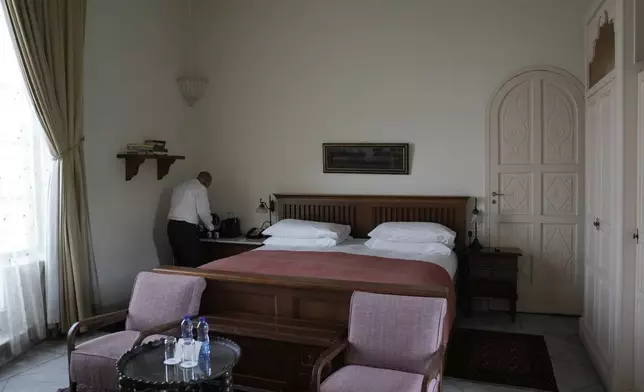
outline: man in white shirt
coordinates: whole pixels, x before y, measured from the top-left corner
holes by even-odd
[[[207,192],[207,188],[211,185],[212,177],[210,173],[203,171],[198,174],[197,178],[189,180],[179,185],[173,190],[167,228],[167,232],[176,265],[192,267],[196,267],[202,264],[201,247],[198,235],[198,225],[200,221],[209,231],[214,230]]]

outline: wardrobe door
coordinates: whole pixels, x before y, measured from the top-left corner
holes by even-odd
[[[635,321],[635,341],[634,350],[635,369],[644,369],[644,71],[639,77],[638,112],[638,160],[637,164],[638,172],[638,196],[637,227],[642,229],[636,249],[636,266]],[[635,391],[644,391],[644,371],[635,371]]]
[[[594,336],[596,330],[595,303],[595,289],[596,279],[595,272],[598,261],[598,235],[593,223],[599,214],[597,210],[600,205],[598,179],[598,168],[601,162],[598,158],[600,145],[597,141],[599,128],[597,124],[598,118],[598,109],[597,94],[587,99],[586,116],[586,188],[585,238],[585,258],[584,273],[585,277],[584,294],[584,309],[582,321],[587,332]]]
[[[585,311],[583,319],[587,341],[593,344],[592,348],[605,366],[612,363],[614,347],[614,311],[616,283],[615,278],[617,245],[613,221],[616,216],[616,199],[615,172],[617,155],[615,151],[614,135],[615,127],[615,98],[613,85],[611,81],[587,100],[587,106],[587,174],[586,236],[585,293]]]

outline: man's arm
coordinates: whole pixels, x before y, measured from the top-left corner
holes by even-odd
[[[213,231],[215,229],[212,221],[212,217],[207,194],[207,190],[205,188],[199,191],[197,195],[197,213],[200,219],[204,225],[209,231]]]

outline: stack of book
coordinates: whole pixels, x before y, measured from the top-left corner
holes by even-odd
[[[147,140],[143,143],[133,143],[127,144],[127,153],[138,154],[147,154],[166,155],[169,151],[165,148],[166,142],[161,140]]]

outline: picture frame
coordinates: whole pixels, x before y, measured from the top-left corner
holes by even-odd
[[[379,174],[409,175],[410,171],[409,143],[323,143],[323,173]]]

